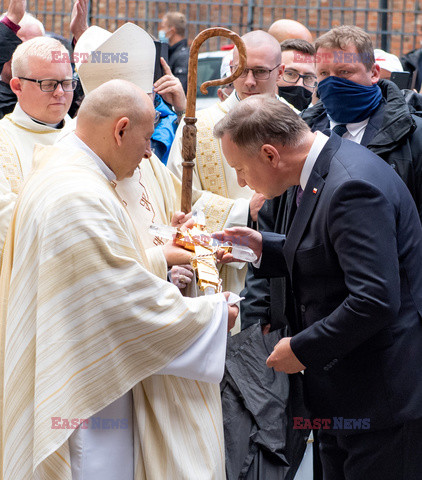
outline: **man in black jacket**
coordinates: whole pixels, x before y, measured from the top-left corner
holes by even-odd
[[[415,201],[420,217],[422,215],[422,118],[414,112],[419,107],[412,98],[419,95],[407,95],[409,103],[395,84],[386,80],[379,80],[379,67],[375,64],[371,39],[362,29],[352,26],[342,26],[332,30],[316,40],[316,67],[321,101],[301,114],[313,131],[322,131],[338,125],[345,125],[344,137],[363,145],[381,157],[397,172],[407,185]],[[242,329],[258,321],[272,325],[272,329],[277,328],[289,318],[289,324],[294,323],[294,310],[287,308],[288,302],[279,295],[275,298],[270,293],[269,283],[278,282],[273,279],[271,281],[254,279],[253,274],[249,271],[245,289],[242,294],[246,298],[241,307]],[[296,209],[296,187],[281,197],[266,202],[258,216],[258,229],[286,233]],[[275,290],[285,292],[285,298],[289,298],[287,290],[277,285]],[[358,105],[356,99],[362,99],[362,103]],[[352,103],[346,103],[353,97]],[[369,102],[370,95],[374,98]]]
[[[26,0],[11,0],[7,12],[0,22],[0,71],[1,75],[0,86],[0,118],[13,111],[17,100],[16,96],[10,88],[9,83],[11,76],[10,64],[13,53],[19,44],[36,36],[40,36],[44,34],[44,30],[42,24],[29,14],[25,14],[26,4]],[[25,15],[25,22],[22,21]]]
[[[342,139],[333,132],[328,136],[321,132],[311,133],[305,123],[284,106],[271,99],[255,97],[243,101],[215,126],[214,134],[222,140],[222,148],[230,166],[236,170],[239,186],[246,185],[269,198],[282,194],[291,186],[301,186],[295,200],[299,205],[286,236],[237,227],[215,235],[219,240],[241,243],[253,249],[260,263],[256,265],[258,275],[270,277],[288,275],[300,310],[298,332],[290,338],[282,338],[267,361],[267,366],[291,374],[304,370],[305,398],[314,420],[307,423],[320,429],[320,448],[325,480],[354,480],[382,478],[388,480],[422,478],[421,439],[422,378],[420,374],[422,330],[422,277],[419,266],[422,259],[422,230],[417,210],[406,186],[386,162],[355,142]],[[296,428],[307,424],[296,422]]]
[[[303,117],[313,131],[330,128],[344,133],[340,135],[364,146],[385,160],[401,177],[409,189],[416,204],[419,215],[422,216],[422,119],[413,113],[413,109],[407,105],[403,94],[393,83],[379,78],[379,66],[375,64],[372,43],[369,36],[360,27],[350,26],[343,26],[334,28],[316,40],[316,70],[318,81],[318,90],[321,102],[304,112]]]
[[[187,81],[189,57],[189,48],[187,44],[186,31],[186,25],[187,23],[185,15],[179,12],[169,12],[164,15],[160,28],[159,37],[161,41],[167,40],[169,44],[169,54],[168,63],[172,72],[182,83],[185,93],[187,92]]]

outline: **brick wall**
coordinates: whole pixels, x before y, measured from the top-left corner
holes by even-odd
[[[151,0],[91,0],[91,23],[113,31],[127,21],[133,21],[153,35],[157,34],[160,19],[167,10],[179,10],[186,14],[189,20],[189,40],[202,30],[212,26],[225,26],[241,34],[251,29],[263,28],[267,29],[274,20],[281,18],[291,18],[306,24],[315,37],[326,31],[332,26],[344,24],[353,24],[362,27],[372,36],[375,47],[381,47],[381,19],[380,0],[296,0],[294,3],[286,0],[272,0],[248,1],[254,6],[252,19],[247,0],[178,0],[171,2],[163,2]],[[418,36],[417,14],[419,10],[418,0],[387,0],[386,11],[388,15],[387,29],[388,49],[395,54],[408,51],[418,46],[422,37]],[[28,9],[44,22],[47,30],[69,36],[69,23],[73,0],[36,0],[29,2]],[[220,47],[225,41],[211,41],[203,48],[212,50]],[[8,0],[0,0],[1,11],[5,10]]]

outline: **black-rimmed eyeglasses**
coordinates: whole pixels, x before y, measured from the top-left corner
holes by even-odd
[[[39,84],[41,91],[46,92],[51,92],[55,91],[58,85],[60,84],[63,90],[63,91],[67,92],[74,91],[76,88],[78,81],[74,79],[66,79],[61,81],[50,79],[46,79],[42,80],[32,79],[24,77],[17,77],[20,79],[30,81]]]
[[[317,85],[317,77],[313,75],[302,75],[296,72],[292,71],[284,71],[283,76],[283,80],[288,83],[297,83],[300,78],[304,79],[303,80],[303,85],[311,88],[315,88]]]
[[[270,76],[271,72],[273,71],[281,65],[279,64],[274,67],[274,68],[270,69],[258,68],[245,68],[240,77],[246,77],[248,74],[251,70],[253,75],[256,80],[267,80]],[[230,66],[231,72],[232,73],[234,73],[238,67],[238,65],[232,65],[234,66]]]

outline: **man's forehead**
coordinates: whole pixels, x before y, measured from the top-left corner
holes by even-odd
[[[282,52],[282,63],[285,64],[286,68],[294,69],[301,72],[309,74],[315,74],[314,59],[312,55],[307,54],[294,50],[288,50]]]
[[[264,67],[273,62],[275,56],[275,52],[270,49],[263,46],[251,47],[246,46],[246,57],[248,67]],[[240,57],[237,50],[235,47],[233,54],[233,59],[236,63]]]
[[[227,161],[231,167],[235,168],[241,166],[243,162],[242,163],[243,158],[240,151],[239,147],[233,142],[229,134],[225,133],[221,138],[222,146],[225,152],[225,156]]]
[[[371,63],[371,59],[369,53],[358,53],[356,47],[353,45],[349,45],[342,49],[337,48],[333,48],[321,47],[317,50],[315,58],[315,64],[334,64],[340,66],[356,64],[366,64]]]
[[[53,62],[53,55],[52,53],[51,60],[34,56],[30,56],[27,63],[28,69],[28,74],[39,75],[45,76],[45,78],[59,79],[64,76],[68,77],[72,77],[72,69],[70,63],[66,62]]]

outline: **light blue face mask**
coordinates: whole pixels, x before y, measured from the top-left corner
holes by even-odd
[[[168,43],[168,39],[164,30],[159,30],[158,33],[158,38],[161,43]]]

